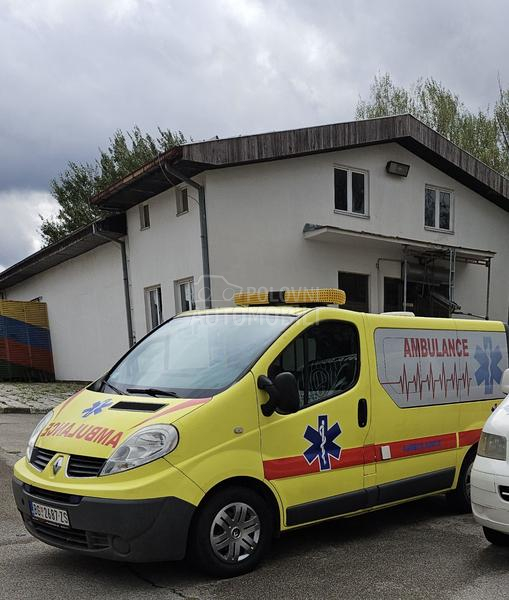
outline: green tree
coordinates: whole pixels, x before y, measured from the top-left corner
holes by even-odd
[[[367,100],[360,99],[356,106],[356,119],[372,118],[407,113],[412,114],[459,146],[502,174],[509,176],[509,90],[503,90],[500,85],[499,97],[496,101],[493,109],[479,110],[475,112],[466,107],[457,94],[448,89],[441,83],[432,78],[420,79],[408,89],[396,86],[389,74],[382,74],[375,77]]]
[[[53,243],[75,230],[102,216],[103,212],[89,202],[90,198],[102,191],[115,182],[165,151],[186,141],[182,133],[158,129],[158,136],[154,138],[148,133],[143,134],[137,125],[132,131],[125,133],[118,129],[110,139],[107,150],[99,150],[99,157],[92,163],[82,163],[69,162],[65,171],[50,182],[50,192],[59,204],[59,211],[54,219],[42,219],[40,230],[45,245]]]

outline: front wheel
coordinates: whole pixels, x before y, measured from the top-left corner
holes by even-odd
[[[273,533],[274,519],[270,509],[265,500],[260,495],[248,488],[237,486],[220,490],[208,499],[204,506],[200,508],[192,528],[190,541],[191,555],[201,569],[214,576],[229,577],[240,575],[253,570],[263,557],[270,545]]]
[[[509,546],[509,535],[483,526],[483,531],[486,538],[491,544],[498,546],[505,546],[505,547]]]

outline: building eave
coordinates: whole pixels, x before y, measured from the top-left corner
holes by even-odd
[[[192,177],[206,170],[279,160],[373,145],[395,142],[499,206],[505,210],[509,210],[509,180],[448,140],[411,115],[402,115],[252,135],[186,144],[175,148],[148,163],[93,198],[90,202],[108,210],[125,210],[179,183],[163,171],[165,161],[175,165],[188,177]]]
[[[73,232],[57,242],[48,246],[29,256],[0,273],[0,290],[4,290],[20,283],[31,277],[49,269],[70,259],[74,258],[108,242],[119,239],[125,236],[127,232],[126,218],[125,214],[118,214],[91,223]]]

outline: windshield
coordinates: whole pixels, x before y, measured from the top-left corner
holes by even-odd
[[[196,398],[211,395],[228,387],[240,377],[275,339],[295,320],[294,316],[250,313],[212,314],[178,317],[163,325],[137,345],[111,372],[107,381],[120,391],[134,393],[133,388],[156,389],[173,392],[180,397]]]

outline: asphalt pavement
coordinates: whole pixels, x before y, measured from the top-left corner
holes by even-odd
[[[0,414],[0,600],[38,600],[70,597],[74,600],[101,598],[144,599],[230,600],[321,599],[363,600],[369,598],[380,600],[441,600],[506,600],[509,595],[509,550],[490,546],[470,515],[453,515],[442,497],[435,497],[356,518],[339,520],[293,532],[275,541],[270,555],[257,571],[239,578],[227,580],[213,580],[197,573],[187,563],[168,563],[132,565],[105,561],[57,550],[32,538],[25,530],[15,508],[10,489],[11,467],[18,456],[22,455],[31,430],[40,417],[26,414]]]

